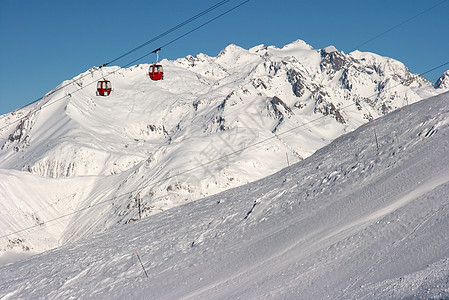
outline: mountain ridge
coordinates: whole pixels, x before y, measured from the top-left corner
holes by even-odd
[[[315,49],[300,39],[281,48],[261,45],[246,50],[231,43],[214,58],[203,54],[178,59],[174,61],[162,60],[166,74],[164,81],[153,83],[147,76],[148,64],[142,64],[125,69],[106,67],[100,72],[94,68],[60,85],[61,89],[51,92],[40,102],[5,116],[1,119],[0,144],[0,169],[29,173],[48,180],[49,187],[62,178],[77,187],[89,177],[92,182],[88,193],[80,187],[74,195],[40,200],[43,206],[73,198],[73,205],[81,209],[112,199],[115,207],[103,207],[86,217],[74,214],[65,229],[55,239],[68,242],[138,219],[137,202],[139,198],[143,217],[262,178],[307,157],[342,134],[350,132],[366,122],[406,105],[443,92],[444,88],[436,88],[422,76],[412,73],[400,62],[371,53],[354,52],[347,55],[331,46],[324,49]],[[5,179],[4,188],[11,203],[5,205],[8,211],[19,211],[18,216],[1,216],[6,225],[2,230],[6,235],[17,227],[9,224],[25,219],[25,227],[40,223],[30,217],[34,212],[26,208],[33,192],[21,199],[14,198],[14,186]],[[104,76],[112,81],[114,90],[109,97],[95,97],[95,82]],[[40,240],[55,233],[43,228],[43,236],[33,237],[16,248],[41,249]],[[0,246],[4,250],[8,249],[8,242]],[[59,214],[67,213],[61,206]],[[45,218],[55,218],[57,214]]]

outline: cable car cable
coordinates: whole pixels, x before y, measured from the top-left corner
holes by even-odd
[[[448,1],[449,0],[443,0],[435,5],[415,15],[396,25],[383,32],[372,38],[358,45],[350,50],[349,52],[351,52],[358,49],[362,46],[384,35],[410,21],[416,18],[421,15],[422,15],[436,7]]]
[[[133,49],[123,54],[116,58],[111,61],[104,64],[99,67],[101,70],[101,68],[110,64],[128,55],[149,44],[159,39],[180,28],[190,23],[204,15],[216,9],[232,0],[223,0],[206,9],[194,16],[184,21],[164,32]],[[60,90],[77,81],[91,74],[86,74],[80,77],[75,80],[73,80],[67,84],[53,90],[48,94],[44,95],[21,107],[13,110],[13,112],[20,109],[24,108],[37,102],[50,95],[50,94]]]
[[[151,39],[120,56],[102,65],[102,67],[110,64],[126,56],[159,39],[180,28],[208,13],[223,5],[232,0],[224,0],[216,4],[201,12],[187,20],[173,27],[166,31]]]
[[[198,18],[232,0],[223,0],[193,17],[181,23],[169,30],[155,38],[141,45],[142,47],[160,38],[189,23]],[[76,79],[72,80],[66,84],[59,87],[53,90],[41,97],[21,107],[14,110],[13,112],[24,108],[31,105],[60,90],[92,74],[92,72],[83,75]],[[127,64],[122,67],[119,66],[119,69],[108,73],[105,77],[115,73],[121,69],[128,67],[136,62],[141,59],[151,54],[153,51],[143,56],[138,58]],[[238,5],[238,6],[231,9],[217,17],[216,17],[193,30],[186,34],[184,34],[180,37],[183,37],[206,25],[229,12],[242,5]],[[27,115],[26,115],[0,128],[0,130],[27,118]],[[41,109],[53,104],[65,98],[65,96],[59,99],[58,99],[47,105],[43,105]],[[88,86],[91,85],[97,81],[84,85],[77,90],[71,93],[72,94]],[[119,57],[110,62],[103,65],[97,68],[102,70],[102,67],[110,63],[119,59]],[[172,43],[181,38],[178,38],[166,44],[165,46]],[[243,3],[249,2],[251,0],[247,0]],[[124,57],[126,55],[122,55],[120,58]],[[131,53],[134,51],[128,51]],[[125,54],[128,55],[129,53]]]
[[[148,56],[153,53],[155,53],[165,47],[192,33],[201,28],[205,26],[219,18],[231,12],[240,7],[246,3],[250,1],[251,0],[247,0],[239,4],[215,17],[204,23],[198,26],[178,37],[165,44],[157,49],[150,52],[140,57],[125,65],[124,64],[124,68],[129,67],[129,66],[134,64],[138,61]]]

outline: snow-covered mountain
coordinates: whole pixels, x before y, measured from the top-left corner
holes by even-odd
[[[379,147],[375,145],[372,124],[367,124],[337,139],[308,158],[261,180],[165,211],[140,221],[105,232],[0,268],[0,298],[7,299],[307,299],[449,299],[449,96],[449,92],[402,108],[375,121]],[[139,253],[146,277],[135,251]]]
[[[282,48],[259,46],[246,50],[231,44],[214,57],[201,54],[172,61],[164,60],[165,80],[152,82],[147,75],[149,65],[142,64],[125,69],[114,67],[100,69],[94,68],[61,85],[39,102],[1,117],[0,122],[0,237],[0,250],[40,252],[162,211],[260,179],[304,159],[342,134],[352,131],[368,121],[404,106],[447,90],[443,84],[435,86],[420,75],[413,74],[399,61],[370,53],[354,52],[347,55],[331,46],[324,49],[314,49],[302,41],[297,41]],[[111,81],[114,89],[109,97],[96,96],[95,83],[104,76]]]
[[[447,70],[437,81],[435,84],[435,88],[442,89],[449,89],[449,70]]]

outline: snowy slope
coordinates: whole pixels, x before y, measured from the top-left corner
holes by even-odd
[[[303,161],[258,181],[151,216],[143,220],[114,229],[0,268],[0,298],[5,299],[28,298],[51,299],[81,298],[86,299],[272,299],[401,299],[409,297],[416,299],[444,299],[449,297],[449,107],[449,92],[398,110],[374,122],[380,147],[377,151],[371,122],[341,137]],[[148,276],[144,274],[134,250],[139,252]]]
[[[101,70],[94,68],[75,78],[76,82],[67,81],[40,102],[0,117],[0,166],[1,186],[0,237],[0,250],[37,252],[55,247],[110,228],[137,220],[139,199],[144,217],[235,187],[260,179],[307,157],[342,134],[350,132],[371,119],[376,118],[395,109],[447,90],[443,84],[436,86],[410,71],[399,61],[370,53],[354,52],[346,55],[331,46],[324,49],[315,49],[299,40],[282,48],[259,46],[246,50],[231,44],[213,58],[202,54],[172,61],[162,60],[166,73],[164,81],[152,82],[147,75],[148,65],[139,65],[124,69],[113,67]],[[95,84],[103,75],[112,81],[114,90],[110,97],[95,96]],[[59,223],[57,230],[49,228],[46,223],[57,218]],[[22,230],[37,225],[32,231]]]

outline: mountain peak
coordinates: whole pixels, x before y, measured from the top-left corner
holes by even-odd
[[[262,44],[257,46],[256,46],[249,49],[250,54],[251,53],[255,53],[264,52],[269,48],[266,45]]]
[[[314,48],[312,46],[308,44],[304,41],[300,39],[297,40],[289,44],[285,45],[282,49],[284,50],[288,49],[289,51],[291,48],[295,48],[299,50],[299,49],[304,50],[314,50]]]
[[[329,53],[338,52],[338,51],[333,45],[329,45],[331,46],[328,46],[322,49],[324,52]]]
[[[237,45],[233,43],[229,43],[224,49],[220,51],[221,52],[217,55],[217,59],[218,58],[230,53],[231,52],[245,52],[248,50],[241,48],[243,47],[237,46]]]

